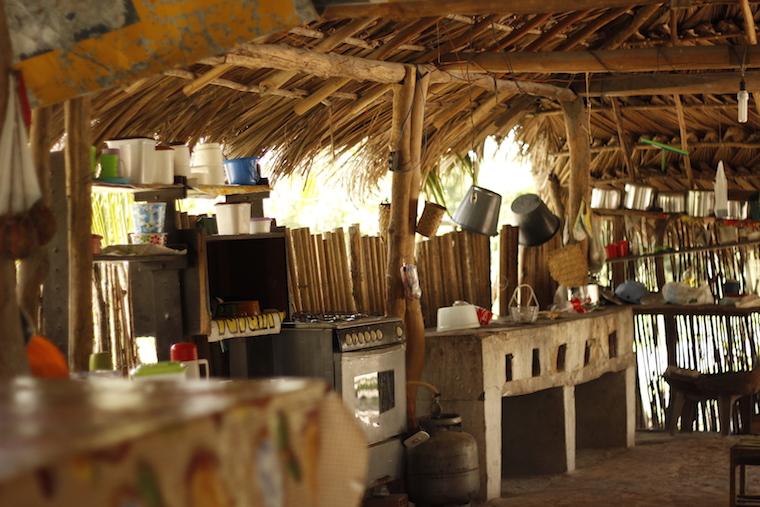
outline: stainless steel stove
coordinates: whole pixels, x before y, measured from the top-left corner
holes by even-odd
[[[402,321],[398,319],[357,314],[332,314],[312,315],[293,315],[293,322],[284,323],[280,334],[272,337],[274,361],[277,368],[275,375],[318,377],[325,379],[342,397],[345,405],[352,411],[364,429],[370,450],[369,486],[402,478],[403,448],[400,437],[406,430],[406,409],[405,338]]]

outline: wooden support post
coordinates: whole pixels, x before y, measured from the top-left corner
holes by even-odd
[[[0,258],[0,378],[6,378],[26,373],[28,369],[25,352],[18,305],[15,295],[16,281],[16,271],[14,259]],[[5,10],[5,2],[0,2],[0,118],[5,118],[8,94],[10,66],[13,59],[9,33],[7,28]]]
[[[683,150],[688,151],[688,144],[686,126],[683,109],[683,107],[679,94],[674,94],[674,100],[677,116],[679,126],[681,147]],[[694,186],[694,179],[689,154],[683,156],[684,166],[687,178],[688,188],[693,190]]]
[[[564,114],[564,119],[570,158],[571,173],[569,181],[569,194],[566,209],[567,223],[572,226],[579,212],[581,203],[584,199],[588,204],[588,195],[589,191],[591,154],[590,147],[590,134],[585,120],[583,99],[577,99],[560,103]]]
[[[387,306],[389,315],[404,318],[407,343],[406,358],[407,380],[420,380],[424,366],[424,325],[420,300],[415,298],[406,298],[400,270],[404,264],[415,264],[415,245],[414,241],[417,205],[421,183],[421,158],[425,102],[430,76],[426,75],[417,82],[414,68],[408,68],[401,90],[394,95],[393,124],[391,135],[391,146],[399,154],[399,168],[393,173],[392,186],[391,217],[388,231],[389,247],[387,278],[388,282]],[[410,424],[414,425],[416,405],[416,387],[409,387],[407,391],[407,413]]]
[[[69,202],[68,213],[69,282],[69,363],[72,371],[82,371],[87,369],[89,356],[93,345],[92,285],[93,261],[91,242],[91,174],[89,158],[90,146],[90,97],[81,97],[65,102],[64,109],[67,140],[65,150],[67,196]]]
[[[41,288],[49,268],[49,248],[45,245],[34,250],[29,257],[21,261],[19,265],[17,295],[20,308],[27,318],[35,333],[41,333],[42,328],[41,299]],[[51,177],[50,152],[52,141],[52,107],[46,107],[33,110],[30,140],[32,155],[40,186],[43,202],[49,207],[51,202],[50,181]]]

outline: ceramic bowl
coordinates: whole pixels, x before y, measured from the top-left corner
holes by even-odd
[[[130,244],[144,244],[165,245],[167,238],[167,233],[130,233],[129,238]]]

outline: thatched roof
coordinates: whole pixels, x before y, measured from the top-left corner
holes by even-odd
[[[633,169],[643,177],[653,175],[660,164],[659,151],[638,145],[641,136],[680,146],[680,132],[672,86],[653,91],[617,93],[614,112],[610,98],[596,93],[638,80],[639,73],[621,73],[616,86],[615,63],[628,56],[617,51],[676,46],[691,49],[744,45],[749,39],[740,5],[705,0],[676,3],[688,6],[672,9],[669,3],[538,14],[462,14],[416,19],[324,19],[284,32],[265,36],[230,53],[252,57],[258,45],[283,45],[324,53],[414,64],[431,64],[433,68],[459,73],[455,79],[430,85],[426,114],[424,169],[434,169],[441,156],[450,150],[459,154],[479,145],[488,134],[503,135],[518,124],[518,138],[525,143],[539,171],[556,173],[565,182],[569,168],[562,112],[554,98],[490,89],[468,83],[483,76],[541,84],[596,95],[588,100],[593,141],[592,178],[618,181],[628,175],[619,136],[631,145]],[[341,80],[247,64],[219,55],[183,69],[172,69],[124,88],[100,92],[93,100],[96,139],[157,134],[161,139],[197,141],[201,137],[226,143],[230,157],[276,152],[275,176],[308,169],[310,160],[321,152],[352,155],[345,170],[371,184],[386,171],[394,85],[355,79]],[[694,175],[709,177],[718,159],[723,159],[731,172],[747,175],[738,182],[760,189],[760,180],[749,174],[760,157],[760,116],[752,106],[748,124],[737,124],[736,91],[739,85],[740,66],[757,67],[760,56],[741,47],[715,65],[698,54],[672,66],[667,53],[656,53],[664,74],[705,75],[710,80],[723,78],[722,84],[704,88],[715,92],[680,94]],[[331,94],[301,115],[293,110],[305,98],[337,81]],[[187,97],[182,88],[203,76],[214,79]],[[760,77],[747,69],[748,90],[760,89]],[[660,186],[684,186],[683,177],[658,180]],[[670,175],[680,175],[681,160],[669,157]],[[566,63],[559,51],[578,56],[578,69]],[[559,58],[538,61],[532,54]],[[614,53],[592,54],[585,50],[608,50]],[[594,69],[594,60],[610,68]],[[548,71],[536,71],[544,61]],[[590,73],[581,71],[591,61]],[[558,72],[549,72],[559,61]]]

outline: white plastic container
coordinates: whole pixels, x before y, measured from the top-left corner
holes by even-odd
[[[173,166],[174,176],[180,176],[189,177],[191,173],[190,168],[190,151],[188,146],[183,144],[171,145],[174,150]]]
[[[174,150],[164,148],[162,149],[156,149],[155,156],[155,161],[153,181],[145,183],[150,183],[170,185],[174,183],[174,169],[173,165],[174,161]]]
[[[122,177],[127,179],[131,183],[148,183],[152,182],[154,176],[155,156],[155,140],[147,138],[135,138],[133,139],[111,140],[105,141],[108,148],[120,149],[120,158],[123,162],[123,172]]]
[[[718,164],[714,186],[715,202],[715,216],[719,218],[726,218],[728,215],[728,205],[727,182],[722,159]]]
[[[200,166],[223,166],[224,158],[222,152],[221,145],[218,143],[203,143],[196,145],[191,158],[191,167]]]
[[[271,228],[272,219],[270,218],[255,217],[250,219],[250,233],[253,234],[267,233],[270,232]]]
[[[218,234],[224,235],[248,234],[250,229],[249,220],[250,222],[250,211],[251,207],[250,203],[221,203],[215,205]]]
[[[461,301],[456,301],[453,306],[439,308],[437,312],[437,331],[447,331],[452,330],[478,328],[480,325],[477,315],[477,311],[474,305]]]

